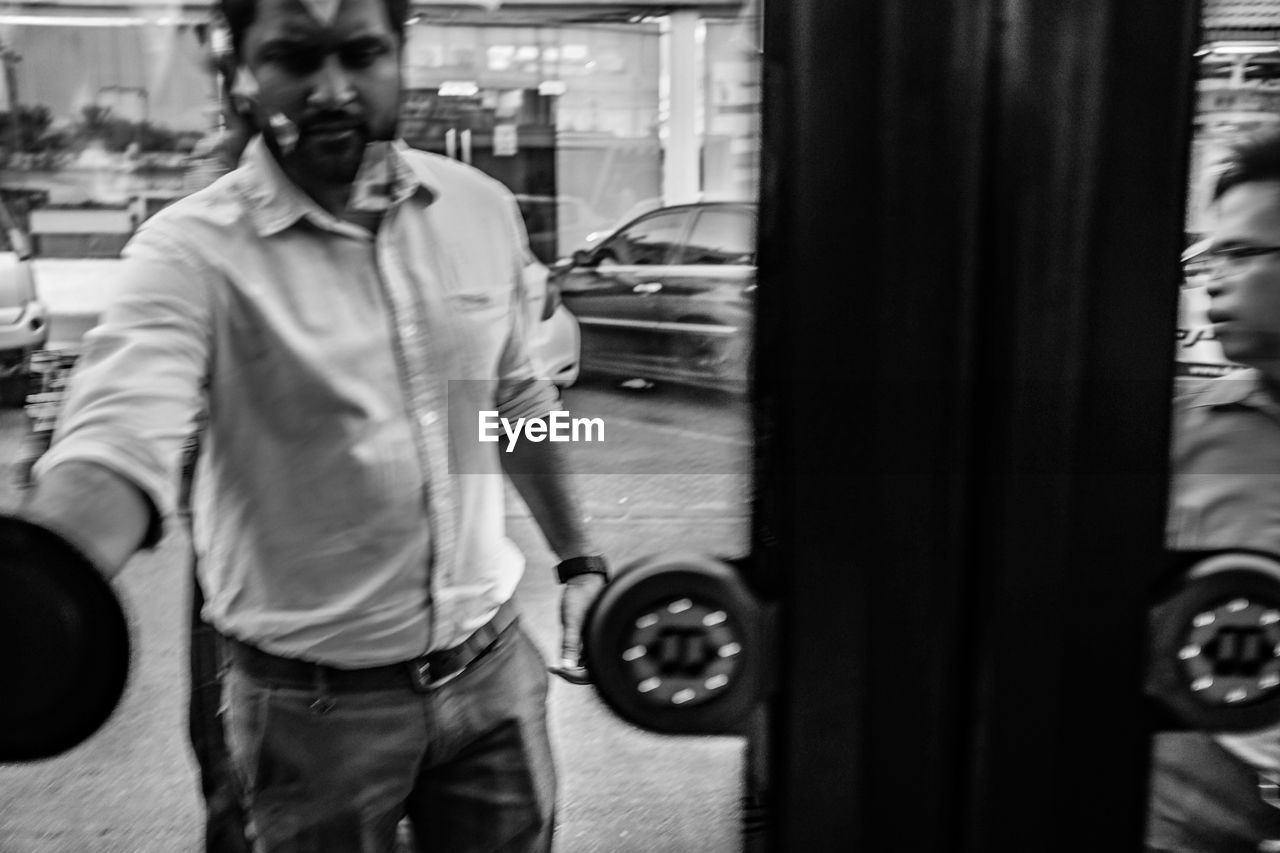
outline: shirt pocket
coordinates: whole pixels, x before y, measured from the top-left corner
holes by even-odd
[[[510,330],[510,302],[505,293],[496,289],[453,291],[447,297],[454,332],[461,352],[465,353],[465,368],[468,378],[478,379],[494,376]]]
[[[448,298],[451,308],[457,313],[465,315],[482,314],[488,313],[496,316],[502,306],[499,294],[491,290],[470,290],[450,293]]]

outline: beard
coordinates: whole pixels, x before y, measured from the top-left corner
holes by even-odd
[[[365,120],[343,115],[319,115],[304,122],[293,131],[296,138],[285,144],[269,132],[268,141],[280,162],[293,174],[322,184],[349,184],[356,178],[364,158],[367,144],[395,138],[396,124],[393,120],[385,126],[371,127]]]
[[[326,183],[351,183],[360,168],[366,145],[373,136],[364,125],[335,130],[317,130],[304,128],[300,133],[294,150],[289,157],[296,169],[310,174]]]
[[[268,148],[290,177],[304,186],[351,184],[357,178],[369,143],[395,139],[398,123],[394,118],[371,125],[363,115],[336,111],[312,114],[296,123],[280,113],[269,114],[258,121]]]

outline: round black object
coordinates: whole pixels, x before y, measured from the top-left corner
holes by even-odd
[[[1210,573],[1194,571],[1166,598],[1150,610],[1150,661],[1145,689],[1185,727],[1212,732],[1252,731],[1280,723],[1280,580],[1277,576],[1280,563],[1248,552],[1231,552],[1214,557]]]
[[[616,715],[638,727],[665,734],[726,734],[739,732],[762,697],[768,641],[761,606],[732,567],[717,559],[699,554],[660,554],[643,558],[623,567],[601,593],[587,615],[583,636],[584,660],[600,698]]]
[[[0,674],[0,762],[34,761],[58,755],[87,739],[109,718],[124,690],[130,662],[129,634],[124,613],[108,582],[80,551],[52,531],[22,519],[0,515],[0,648],[5,652]]]

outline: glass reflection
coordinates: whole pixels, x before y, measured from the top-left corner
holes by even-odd
[[[1275,524],[1280,436],[1274,416],[1280,313],[1267,309],[1278,278],[1270,246],[1280,242],[1280,85],[1280,43],[1275,40],[1280,4],[1205,3],[1186,213],[1186,245],[1176,348],[1177,371],[1166,544],[1190,567],[1173,594],[1176,604],[1229,579],[1222,571],[1243,566],[1239,552],[1248,550],[1250,571],[1259,579],[1276,572],[1257,553],[1280,555],[1280,528]],[[1176,640],[1176,672],[1187,680],[1186,708],[1193,708],[1206,729],[1197,730],[1193,719],[1174,721],[1153,737],[1147,846],[1149,850],[1280,850],[1280,810],[1276,810],[1275,781],[1280,770],[1280,729],[1260,718],[1245,719],[1280,683],[1280,664],[1275,660],[1274,614],[1257,586],[1248,594],[1229,584],[1192,609],[1184,640]]]
[[[469,163],[506,185],[516,197],[533,253],[527,278],[538,355],[574,415],[604,420],[606,446],[574,448],[590,515],[607,553],[619,564],[659,551],[686,549],[735,558],[748,549],[751,441],[747,392],[755,284],[755,203],[758,181],[760,88],[758,3],[704,17],[691,11],[635,16],[635,4],[567,3],[556,13],[514,2],[470,5],[462,13],[425,3],[408,23],[400,130],[407,144]],[[211,183],[233,163],[241,144],[225,36],[203,7],[152,2],[84,4],[16,2],[0,10],[0,192],[16,225],[31,241],[36,288],[50,315],[48,349],[66,358],[40,360],[60,367],[36,377],[54,409],[67,362],[113,292],[112,266],[137,228],[166,205]],[[121,582],[137,621],[139,654],[126,704],[100,735],[69,755],[35,766],[0,767],[1,846],[22,851],[57,832],[69,849],[92,849],[106,836],[117,849],[167,851],[196,845],[204,807],[186,733],[188,545],[177,530],[153,553],[140,556]],[[741,847],[744,743],[737,737],[666,737],[639,732],[610,716],[590,689],[554,681],[548,711],[560,769],[559,849],[729,851]],[[550,553],[515,492],[508,499],[508,532],[529,560],[519,596],[533,635],[550,661],[558,643]],[[18,477],[47,441],[51,411],[0,410],[0,441],[9,441],[2,497],[15,501]],[[132,796],[117,796],[125,778]]]

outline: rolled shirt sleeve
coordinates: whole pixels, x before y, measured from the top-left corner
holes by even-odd
[[[158,520],[171,515],[177,506],[182,448],[197,426],[210,351],[209,272],[176,240],[153,229],[143,229],[128,246],[118,272],[120,289],[95,328],[84,337],[82,354],[73,370],[52,445],[35,467],[36,477],[60,464],[73,460],[99,464],[135,484],[152,504]],[[153,545],[161,533],[154,524],[144,545]]]
[[[551,381],[537,377],[528,348],[527,315],[523,274],[524,267],[536,261],[528,244],[527,234],[515,198],[509,196],[506,222],[513,254],[512,259],[513,277],[511,321],[507,340],[499,364],[499,379],[495,396],[496,407],[502,417],[514,421],[519,418],[541,418],[547,416],[559,404],[559,395]]]
[[[559,399],[554,387],[547,379],[531,378],[520,383],[502,387],[506,389],[511,396],[497,399],[497,409],[500,416],[514,422],[520,418],[543,418],[556,409]]]

